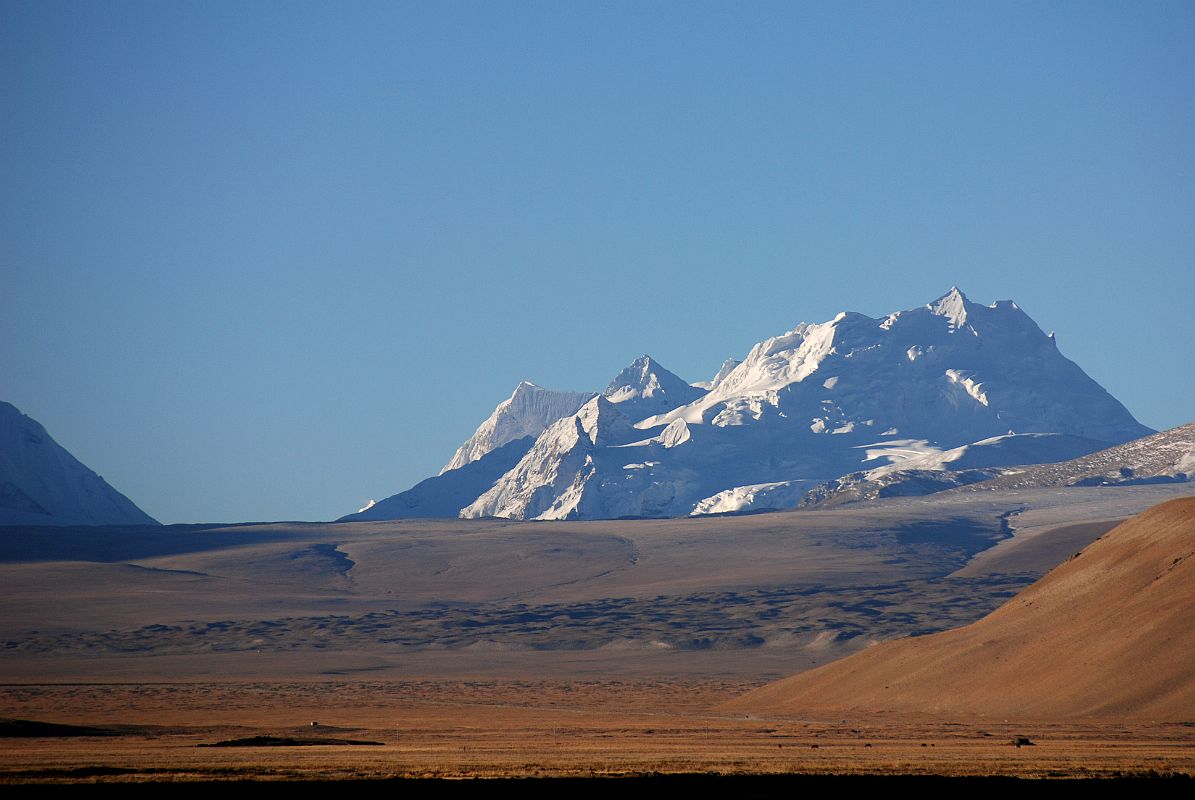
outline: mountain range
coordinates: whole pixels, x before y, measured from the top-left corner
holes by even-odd
[[[711,380],[689,384],[646,355],[630,363],[600,393],[552,391],[524,382],[456,452],[441,473],[343,520],[455,516],[527,519],[582,519],[680,516],[793,507],[845,476],[876,484],[899,472],[904,493],[922,493],[999,475],[996,468],[1069,460],[1154,433],[1057,349],[1057,343],[1011,300],[979,305],[954,288],[926,305],[877,318],[846,311],[823,323],[805,324],[756,344],[742,359],[727,359]],[[909,473],[965,475],[937,487],[906,480]]]

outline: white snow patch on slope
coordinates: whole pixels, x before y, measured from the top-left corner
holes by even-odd
[[[982,390],[982,383],[974,380],[973,374],[962,370],[952,369],[948,369],[945,373],[948,380],[953,383],[961,386],[975,400],[985,406],[989,406],[989,402],[987,396]]]
[[[958,470],[1046,463],[1067,460],[1100,449],[1102,442],[1067,435],[1033,433],[1029,434],[1011,434],[989,438],[959,447],[943,450],[934,447],[927,442],[916,442],[910,447],[889,449],[870,445],[866,451],[867,458],[886,457],[890,463],[870,470],[867,474],[873,478],[904,470]]]
[[[888,460],[889,464],[895,465],[902,469],[907,467],[909,462],[927,457],[940,456],[943,450],[922,439],[895,439],[891,440],[856,446],[856,449],[865,450],[864,461],[871,461],[883,458]]]
[[[697,502],[690,516],[741,512],[749,510],[780,509],[796,507],[810,481],[792,480],[740,486],[725,490]]]

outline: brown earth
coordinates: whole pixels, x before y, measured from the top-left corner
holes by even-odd
[[[837,717],[823,720],[765,719],[710,710],[750,686],[735,680],[477,681],[426,680],[382,681],[344,679],[324,682],[190,683],[6,686],[0,689],[0,717],[104,727],[110,735],[0,739],[0,783],[282,779],[350,780],[401,777],[604,776],[701,773],[708,775],[998,775],[1040,778],[1195,774],[1195,727],[1174,723],[1013,722],[900,715]],[[216,742],[254,737],[329,742],[302,746],[203,747]],[[345,740],[382,742],[380,746],[334,744]],[[1015,747],[1017,737],[1027,737],[1034,745]]]
[[[106,781],[653,774],[876,774],[1075,776],[1195,773],[1195,724],[1171,717],[1050,718],[1048,707],[1008,717],[883,711],[750,714],[720,706],[782,675],[833,660],[877,640],[952,628],[981,618],[1102,531],[1102,521],[1136,512],[1185,487],[1075,489],[940,501],[918,497],[851,510],[712,519],[543,524],[488,521],[184,526],[165,529],[0,530],[0,737],[0,782]],[[251,739],[271,742],[327,740],[320,745],[207,748],[197,745]],[[384,742],[379,746],[334,744],[336,740]],[[1009,743],[1020,735],[1037,744],[1018,748]]]
[[[954,631],[887,642],[826,666],[767,685],[720,707],[728,711],[759,711],[774,714],[913,712],[995,718],[1139,718],[1179,721],[1195,720],[1195,521],[1195,498],[1167,501],[1118,526],[980,621]]]

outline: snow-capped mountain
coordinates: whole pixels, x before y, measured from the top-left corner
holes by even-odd
[[[155,525],[159,524],[55,442],[42,425],[6,402],[0,402],[0,525]]]
[[[937,472],[1057,460],[1149,434],[1120,403],[1060,353],[1055,343],[1014,303],[1005,300],[986,306],[971,302],[956,288],[925,306],[876,319],[847,311],[822,324],[806,324],[755,345],[742,361],[728,360],[707,387],[688,384],[644,355],[623,370],[600,396],[548,423],[514,465],[460,510],[460,515],[553,519],[669,516],[794,506],[807,489],[845,475],[887,468]]]
[[[601,394],[610,402],[617,405],[621,413],[629,419],[637,420],[663,413],[692,402],[706,394],[703,389],[690,385],[654,361],[650,356],[645,355],[638,358],[620,372]]]
[[[612,402],[601,394],[585,404],[576,415],[558,420],[545,431],[522,459],[474,502],[460,512],[463,517],[492,516],[525,519],[564,519],[594,516],[593,512],[604,513],[605,507],[595,503],[593,491],[585,492],[600,469],[594,456],[600,459],[607,448],[632,436],[634,432],[630,422]]]
[[[771,421],[798,413],[814,434],[845,434],[867,425],[880,434],[960,445],[1011,432],[1064,433],[1113,443],[1149,433],[1110,395],[1058,351],[1053,336],[1047,336],[1015,303],[1004,301],[985,306],[970,302],[957,288],[923,307],[877,319],[845,311],[826,324],[801,324],[790,332],[758,343],[742,362],[697,402],[639,424],[645,428],[682,418],[691,424],[730,426]]]
[[[574,413],[587,401],[594,396],[594,392],[572,392],[547,390],[525,380],[517,386],[511,396],[497,406],[493,412],[459,448],[442,470],[440,475],[477,460],[487,453],[512,441],[529,436],[538,436],[554,421]]]
[[[508,471],[512,469],[535,443],[537,437],[556,420],[570,416],[596,396],[594,392],[571,392],[548,390],[524,380],[513,391],[457,450],[453,457],[438,475],[424,480],[407,490],[370,504],[354,513],[342,517],[337,521],[367,521],[425,517],[457,517],[464,507],[471,505]]]

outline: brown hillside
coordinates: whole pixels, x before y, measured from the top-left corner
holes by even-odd
[[[888,642],[817,669],[764,686],[722,706],[726,710],[787,714],[854,711],[916,712],[1029,719],[1095,716],[1195,720],[1195,497],[1163,503],[1119,525],[988,616],[966,627],[933,635]]]

